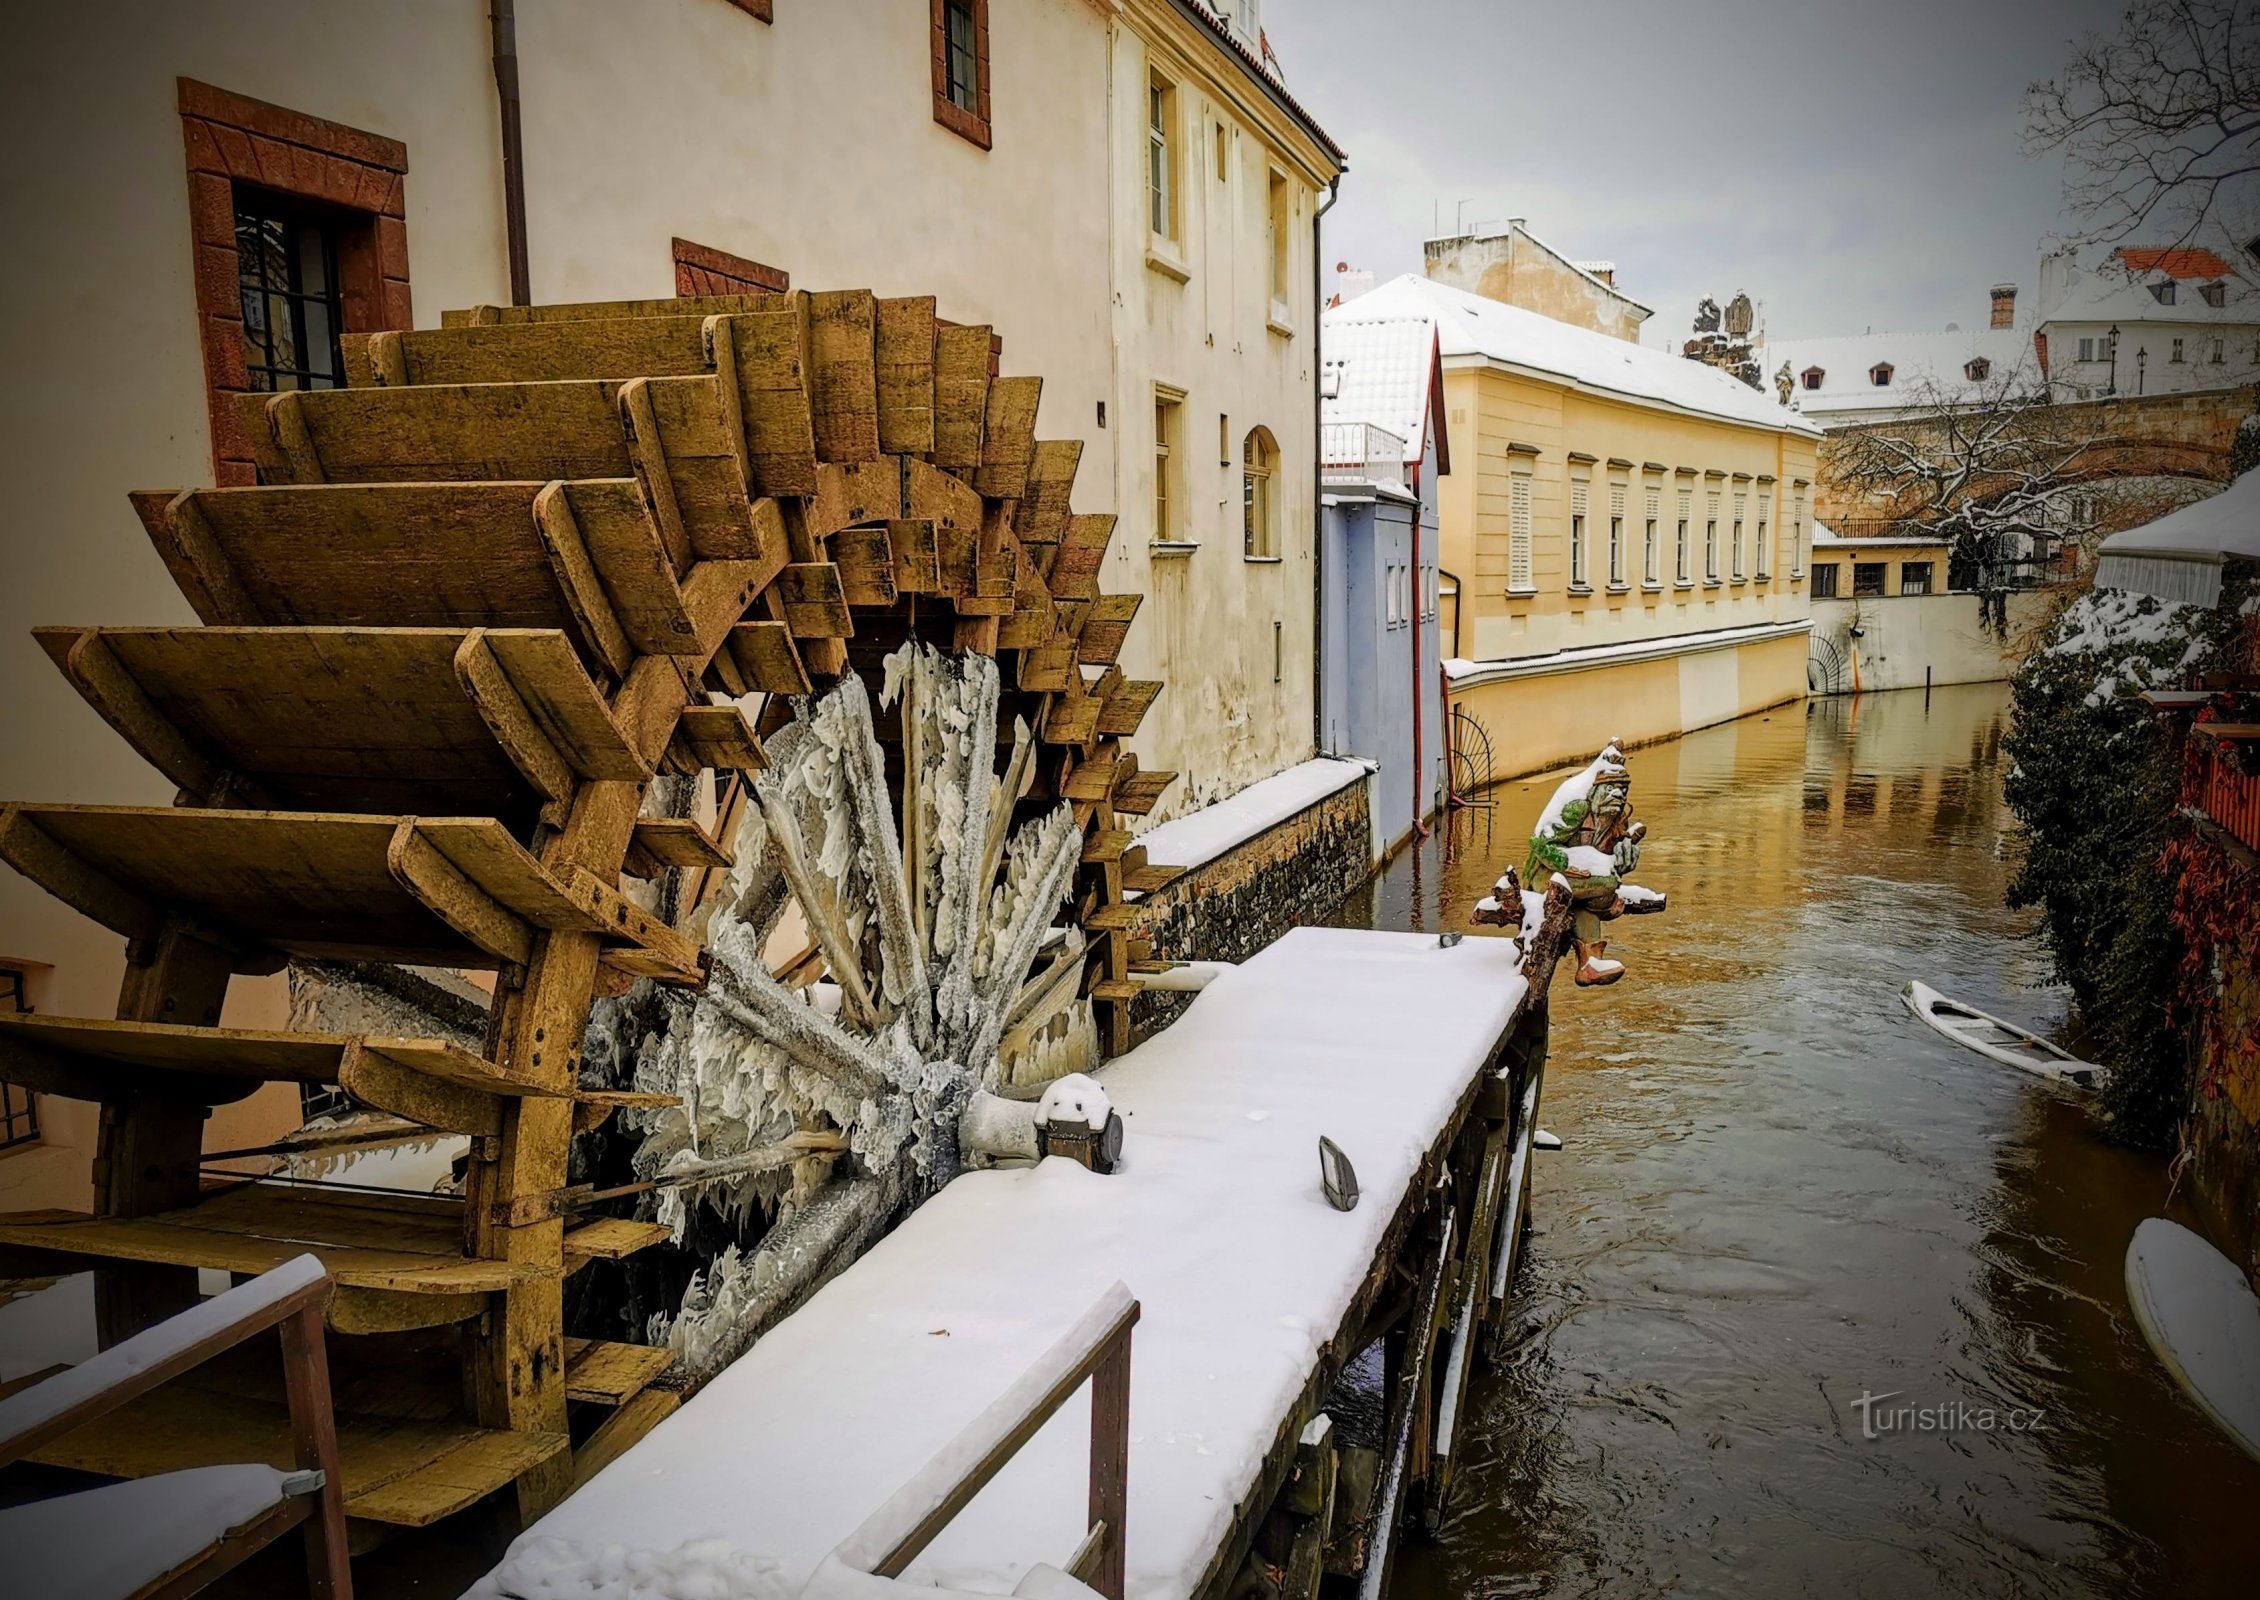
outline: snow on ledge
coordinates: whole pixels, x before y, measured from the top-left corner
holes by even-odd
[[[1152,865],[1191,868],[1205,864],[1336,793],[1375,770],[1373,763],[1351,758],[1317,757],[1260,781],[1219,802],[1146,831],[1136,839]]]
[[[1485,660],[1447,658],[1441,665],[1453,688],[1469,688],[1488,682],[1576,670],[1597,664],[1621,664],[1734,647],[1779,638],[1805,635],[1811,631],[1810,618],[1795,619],[1631,640],[1605,645],[1574,647],[1539,655]]]

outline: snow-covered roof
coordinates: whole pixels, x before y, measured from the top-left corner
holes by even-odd
[[[1805,414],[1821,417],[1843,412],[1905,409],[1938,401],[1961,404],[2000,393],[2004,382],[2020,372],[2037,388],[2041,379],[2026,330],[1982,328],[1931,333],[1884,333],[1769,341],[1761,359],[1769,381],[1786,360],[1791,374],[1793,403]],[[1871,375],[1880,364],[1893,368],[1889,384],[1877,386]],[[1806,389],[1804,375],[1817,367],[1823,375],[1819,389]],[[1984,377],[1969,376],[1973,361],[1985,361]]]
[[[1812,526],[1810,545],[1815,550],[1851,547],[1867,547],[1945,546],[1951,541],[1943,535],[1912,533],[1898,533],[1868,536],[1845,536],[1816,521]]]
[[[1634,401],[1767,429],[1812,434],[1819,428],[1724,372],[1700,363],[1575,326],[1407,273],[1384,284],[1357,300],[1354,314],[1364,320],[1415,316],[1434,322],[1445,362],[1473,356]]]
[[[2130,590],[2184,603],[2210,606],[2218,603],[2222,567],[2226,559],[2260,560],[2260,470],[2247,473],[2218,494],[2171,511],[2139,527],[2111,535],[2101,544],[2096,580],[2097,587]]]
[[[1328,310],[1321,316],[1321,361],[1326,380],[1321,387],[1321,421],[1325,424],[1370,423],[1404,440],[1404,464],[1418,463],[1423,456],[1427,422],[1435,406],[1430,383],[1436,369],[1437,332],[1430,318],[1408,315],[1376,317],[1370,314],[1372,295],[1364,295],[1353,304]]]
[[[1212,0],[1174,0],[1180,12],[1212,32],[1223,47],[1280,108],[1333,159],[1337,167],[1347,171],[1347,156],[1289,90],[1276,58],[1270,53],[1267,40],[1259,33],[1256,49],[1251,49]]]
[[[2260,324],[2260,293],[2234,275],[2223,278],[2223,305],[2211,306],[2203,296],[2204,281],[2190,280],[2162,270],[2136,274],[2112,263],[2099,269],[2079,273],[2054,304],[2041,309],[2041,323],[2165,323],[2208,326],[2240,326]],[[2171,282],[2174,286],[2173,304],[2161,304],[2152,286]]]

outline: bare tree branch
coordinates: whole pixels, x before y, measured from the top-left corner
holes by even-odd
[[[2027,152],[2061,151],[2069,167],[2064,200],[2081,227],[2067,240],[2073,245],[2116,244],[2141,234],[2143,243],[2179,247],[2203,243],[2215,247],[2247,278],[2256,263],[2245,247],[2260,233],[2260,0],[2134,0],[2114,36],[2086,35],[2058,75],[2029,85],[2025,98]]]

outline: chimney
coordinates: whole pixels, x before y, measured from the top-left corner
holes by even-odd
[[[1990,327],[1995,330],[2012,328],[2014,324],[2014,310],[2018,288],[2012,281],[1994,284],[1991,290],[1991,314]]]

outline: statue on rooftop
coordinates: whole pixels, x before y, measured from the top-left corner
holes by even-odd
[[[1633,817],[1628,770],[1620,743],[1613,738],[1593,762],[1559,786],[1536,823],[1521,877],[1533,884],[1558,876],[1567,884],[1573,904],[1573,935],[1580,961],[1574,980],[1581,986],[1600,986],[1620,980],[1624,964],[1607,956],[1600,924],[1627,915],[1663,911],[1667,897],[1625,881],[1639,860],[1647,826]]]

